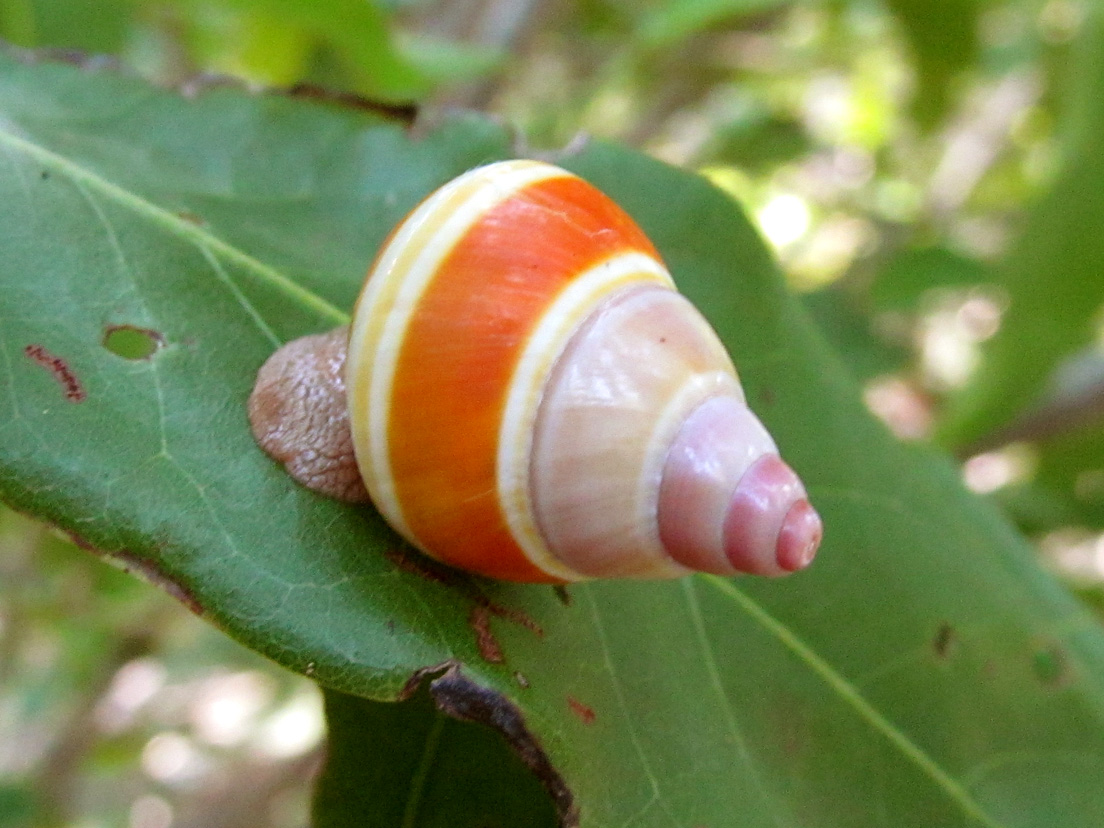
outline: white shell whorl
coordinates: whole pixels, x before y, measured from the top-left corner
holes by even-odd
[[[774,577],[806,566],[820,539],[820,522],[795,474],[778,457],[776,444],[748,407],[731,361],[713,330],[687,299],[667,287],[646,284],[624,288],[596,307],[564,349],[544,390],[536,423],[530,466],[533,511],[545,546],[558,562],[584,577],[672,578],[696,570],[726,575],[744,571]]]
[[[536,426],[531,465],[534,510],[547,546],[562,563],[588,577],[668,577],[686,574],[689,570],[672,560],[660,541],[657,512],[663,469],[672,443],[689,414],[712,396],[742,396],[732,364],[712,329],[685,298],[672,290],[657,286],[634,286],[621,290],[593,312],[559,358],[545,389]]]

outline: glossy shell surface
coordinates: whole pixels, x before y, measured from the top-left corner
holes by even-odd
[[[509,161],[470,171],[433,193],[392,233],[376,260],[357,305],[350,334],[346,381],[357,461],[375,505],[401,534],[432,557],[469,571],[515,581],[560,582],[596,577],[674,577],[691,571],[671,556],[661,541],[657,506],[667,457],[684,421],[706,400],[718,396],[744,404],[732,362],[710,327],[679,293],[650,241],[620,207],[590,184],[558,167],[531,161]],[[751,452],[719,498],[722,520],[737,477],[761,454],[775,448],[760,426],[766,442]],[[687,556],[693,568],[730,573],[728,561],[703,565]]]

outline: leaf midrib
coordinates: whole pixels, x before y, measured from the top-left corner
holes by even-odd
[[[94,192],[178,237],[188,241],[241,268],[258,280],[268,284],[302,307],[317,313],[337,325],[349,324],[350,315],[308,290],[277,270],[209,232],[203,227],[187,221],[136,193],[122,187],[81,165],[51,150],[4,130],[0,130],[0,145],[34,159],[47,168]]]

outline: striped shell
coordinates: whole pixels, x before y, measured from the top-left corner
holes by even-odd
[[[774,442],[747,407],[731,361],[711,327],[680,293],[647,237],[614,202],[583,180],[552,165],[510,160],[473,170],[442,187],[413,211],[385,242],[358,301],[349,338],[345,380],[357,464],[376,507],[408,541],[446,564],[515,582],[562,582],[601,577],[664,578],[699,571],[777,575],[807,566],[820,539],[820,522],[795,474],[779,460]]]

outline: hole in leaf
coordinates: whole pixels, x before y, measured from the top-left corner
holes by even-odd
[[[941,659],[945,659],[952,655],[957,646],[957,635],[955,630],[949,623],[944,622],[938,628],[932,642],[933,649],[937,657]]]
[[[106,329],[102,344],[108,350],[116,355],[129,360],[147,360],[164,344],[164,338],[159,332],[130,325],[113,325]]]
[[[1032,663],[1033,672],[1041,684],[1048,687],[1058,687],[1068,683],[1070,676],[1070,670],[1067,657],[1063,649],[1055,644],[1049,644],[1039,649],[1033,654]]]

